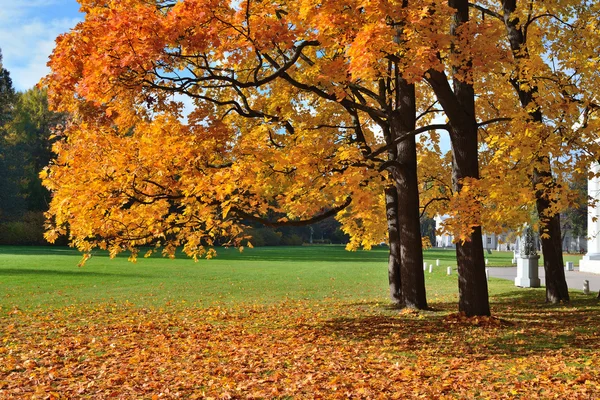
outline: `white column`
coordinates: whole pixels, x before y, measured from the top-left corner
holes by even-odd
[[[588,206],[588,230],[587,253],[580,262],[580,271],[598,273],[600,273],[600,176],[596,176],[600,173],[600,165],[597,163],[593,163],[589,171],[595,174],[588,182],[588,196],[599,201],[593,206]]]
[[[587,255],[600,255],[600,204],[597,204],[593,207],[588,207],[588,248]],[[599,199],[600,189],[600,177],[594,177],[588,181],[588,195],[592,198]],[[594,163],[591,168],[591,172],[598,174],[600,166],[598,163]]]

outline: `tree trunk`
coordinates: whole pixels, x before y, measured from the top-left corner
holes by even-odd
[[[553,303],[570,300],[564,270],[562,247],[560,220],[559,214],[550,212],[552,204],[543,190],[538,189],[538,184],[549,181],[553,181],[550,163],[548,156],[542,156],[538,159],[545,167],[544,171],[534,169],[532,177],[532,183],[536,198],[536,207],[540,223],[539,231],[541,239],[546,279],[546,301]],[[526,46],[525,39],[519,19],[512,16],[516,9],[516,0],[503,0],[504,19],[509,41],[514,56],[517,61],[529,58]],[[538,88],[534,81],[528,81],[529,90],[523,90],[522,79],[512,81],[513,86],[520,99],[521,106],[529,111],[530,119],[539,124],[543,124],[543,117],[541,109],[537,106],[531,107],[538,94]]]
[[[551,216],[547,216],[551,203],[547,197],[537,191],[536,194],[536,206],[540,222],[539,232],[541,240],[545,274],[546,286],[546,301],[555,304],[562,301],[569,302],[570,300],[563,264],[562,243],[561,237],[560,216],[557,212]],[[540,173],[535,171],[533,180],[535,188],[536,182],[540,180]],[[550,175],[550,171],[545,174]]]
[[[472,84],[453,78],[451,88],[445,73],[434,70],[429,70],[427,79],[449,120],[451,145],[453,160],[453,190],[459,194],[462,189],[462,179],[467,178],[479,179],[477,124],[475,112],[475,98]],[[487,281],[485,273],[485,265],[481,226],[475,226],[466,242],[457,242],[456,247],[459,281],[459,311],[464,313],[468,316],[485,316],[490,315]],[[455,33],[458,26],[468,21],[469,17],[468,0],[449,0],[449,5],[456,10],[451,28],[451,34]],[[453,75],[459,71],[453,66]],[[470,62],[466,64],[465,68],[471,68]],[[453,47],[452,51],[459,51]]]
[[[427,305],[424,272],[423,267],[423,254],[420,223],[419,194],[417,166],[416,140],[414,135],[397,145],[397,160],[399,164],[395,177],[398,196],[398,218],[402,233],[400,244],[402,280],[402,293],[405,306],[411,308],[426,309]],[[399,76],[396,76],[396,108],[390,120],[393,136],[398,137],[415,129],[416,125],[416,98],[414,85],[408,83]]]
[[[453,190],[459,194],[462,189],[462,179],[467,178],[479,179],[477,129],[477,125],[474,113],[474,101],[469,99],[474,99],[472,87],[456,80],[454,82],[455,88],[453,92],[444,74],[434,71],[430,71],[430,76],[428,80],[449,119],[451,146],[453,158]],[[485,316],[490,315],[487,280],[485,273],[485,264],[481,226],[475,226],[466,241],[456,243],[456,248],[459,282],[459,311],[464,313],[468,316]]]
[[[400,234],[398,216],[398,196],[396,187],[393,184],[385,188],[386,211],[387,223],[388,227],[389,245],[388,273],[389,281],[390,298],[394,306],[399,307],[404,307],[402,291],[401,268]]]
[[[475,226],[466,242],[456,242],[456,248],[459,282],[459,311],[464,313],[468,316],[486,316],[490,314],[487,279],[485,272],[485,262],[483,248],[482,231],[480,226]],[[477,150],[477,126],[470,120],[471,130],[466,126],[456,129],[461,124],[451,125],[451,138],[453,158],[453,189],[458,193],[462,188],[461,180],[466,177],[479,178]]]

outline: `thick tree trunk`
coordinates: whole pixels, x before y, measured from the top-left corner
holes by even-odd
[[[544,171],[537,170],[533,171],[532,182],[536,197],[536,207],[540,223],[539,231],[541,239],[546,279],[546,301],[553,303],[570,300],[564,270],[562,251],[562,239],[559,214],[550,212],[552,204],[543,190],[537,188],[540,183],[553,181],[550,163],[548,156],[542,156],[538,159],[546,166]],[[513,17],[516,7],[517,0],[503,0],[504,20],[507,31],[509,42],[515,58],[518,62],[529,57],[526,49],[525,36],[518,18]],[[541,109],[537,106],[531,107],[538,94],[538,88],[535,82],[528,81],[529,90],[523,90],[522,79],[513,81],[513,86],[519,97],[521,105],[524,109],[530,110],[529,114],[533,122],[543,124],[543,117]]]
[[[413,135],[388,151],[387,167],[394,181],[394,187],[386,188],[386,204],[390,250],[388,271],[391,297],[394,304],[412,308],[423,309],[427,308],[423,263],[422,244],[420,233],[419,194],[418,185],[416,143]],[[385,94],[389,102],[389,115],[382,127],[387,144],[392,145],[397,138],[415,129],[416,121],[416,101],[415,88],[400,77],[398,70],[394,67],[394,83],[380,81],[380,91]],[[395,90],[389,90],[393,86]]]
[[[388,228],[389,244],[388,274],[389,280],[390,299],[395,307],[404,307],[402,291],[401,268],[400,234],[398,216],[398,196],[396,186],[390,185],[385,189],[386,211],[386,215]]]
[[[477,126],[474,114],[474,107],[465,108],[462,104],[457,110],[457,99],[462,97],[464,102],[472,90],[467,87],[455,88],[454,94],[449,88],[446,78],[432,71],[430,83],[450,120],[450,134],[453,158],[453,190],[458,193],[462,190],[462,179],[467,178],[479,179],[477,132]],[[456,243],[456,250],[459,280],[459,311],[464,313],[468,316],[486,316],[490,314],[487,280],[485,273],[485,263],[482,239],[482,231],[480,226],[475,226],[466,242]],[[461,82],[455,82],[455,86],[461,86]]]
[[[487,280],[485,273],[485,263],[482,238],[482,231],[480,226],[475,226],[466,242],[456,242],[456,248],[459,282],[459,311],[463,312],[468,316],[486,316],[490,314]],[[475,122],[470,120],[471,129],[466,126],[456,129],[461,124],[451,125],[451,138],[453,157],[453,189],[458,192],[462,189],[461,180],[466,177],[479,178],[477,151],[477,128]]]
[[[398,213],[399,224],[402,230],[400,245],[401,254],[402,292],[405,306],[411,308],[426,309],[427,305],[425,283],[423,267],[423,256],[420,224],[419,193],[417,170],[416,138],[412,136],[397,145],[397,159],[399,166],[395,175],[399,206]],[[393,135],[398,137],[415,129],[416,123],[416,98],[414,85],[408,83],[398,75],[396,81],[396,109],[390,121]]]
[[[555,214],[549,217],[547,215],[552,203],[546,197],[541,194],[536,193],[536,205],[540,222],[540,227],[539,232],[541,240],[545,274],[546,286],[546,301],[555,304],[561,302],[569,302],[570,300],[563,264],[562,243],[561,237],[560,214]],[[536,171],[534,174],[534,187],[540,179],[540,174]]]
[[[416,146],[414,137],[404,141],[402,146],[399,146],[398,158],[402,165],[396,180],[399,206],[398,213],[398,218],[402,233],[400,244],[401,256],[402,290],[405,306],[410,308],[427,309],[426,293],[423,266],[423,257],[420,224],[419,196],[416,166]]]
[[[475,101],[473,85],[458,79],[452,79],[453,88],[449,84],[448,79],[442,71],[430,70],[427,79],[435,93],[449,120],[453,160],[453,190],[458,193],[462,190],[462,179],[467,178],[479,179],[477,124],[475,112]],[[459,311],[464,313],[468,316],[485,316],[490,315],[487,281],[485,270],[481,226],[475,226],[467,241],[457,243],[456,249],[459,279]],[[451,30],[452,35],[458,26],[468,21],[469,17],[467,0],[449,0],[449,5],[456,10]],[[455,67],[453,73],[458,72]]]

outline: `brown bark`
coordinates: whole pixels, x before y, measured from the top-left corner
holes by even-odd
[[[394,181],[394,187],[386,187],[386,203],[390,249],[388,272],[390,285],[390,294],[395,304],[411,308],[426,309],[427,305],[423,264],[422,243],[420,233],[419,194],[418,185],[416,144],[414,136],[389,149],[387,164]],[[385,93],[388,103],[386,120],[382,127],[388,145],[393,144],[396,139],[415,129],[416,121],[416,98],[414,85],[409,84],[399,76],[398,70],[394,67],[394,82],[380,82],[381,93]],[[391,240],[396,237],[396,225],[398,234],[397,243]]]
[[[385,189],[386,211],[386,215],[388,228],[389,246],[388,271],[390,298],[394,306],[403,307],[404,303],[402,293],[401,266],[400,239],[400,235],[398,217],[398,199],[397,190],[394,185],[390,185]]]
[[[462,188],[461,180],[466,177],[479,179],[477,137],[477,125],[474,113],[474,96],[472,88],[467,84],[454,80],[455,87],[453,91],[444,74],[436,71],[431,71],[428,80],[449,119],[451,146],[453,157],[453,190],[458,193]],[[459,311],[464,312],[467,316],[484,315],[490,315],[487,281],[485,274],[485,262],[483,248],[481,226],[476,226],[471,233],[467,241],[457,243],[456,248],[459,282]]]
[[[453,157],[453,189],[457,192],[461,191],[463,178],[472,178],[479,179],[477,125],[474,102],[475,102],[473,85],[458,79],[452,79],[453,87],[451,87],[444,73],[431,70],[427,79],[449,119],[451,146]],[[463,312],[468,316],[485,316],[490,315],[487,281],[485,273],[485,262],[484,258],[481,227],[476,225],[466,241],[457,243],[456,249],[459,280],[459,311]],[[468,10],[468,2],[464,0],[449,0],[449,5],[457,10],[455,14],[451,32],[454,33],[457,27],[469,19]],[[453,73],[459,72],[453,69]]]
[[[561,302],[569,302],[570,300],[566,278],[563,265],[564,265],[562,250],[561,230],[560,223],[560,215],[556,213],[548,217],[548,211],[551,207],[551,202],[545,195],[536,193],[536,206],[540,222],[540,227],[539,231],[540,235],[543,255],[546,285],[546,302],[555,304]],[[534,174],[533,183],[535,187],[542,174],[537,171]],[[545,175],[550,176],[551,172],[546,172]]]
[[[532,176],[532,184],[536,197],[536,207],[540,223],[539,233],[540,233],[546,280],[546,301],[551,303],[566,302],[570,300],[564,271],[563,262],[560,220],[559,214],[551,212],[552,204],[544,190],[537,187],[541,183],[553,182],[549,155],[539,155],[538,160],[544,169],[534,169]],[[504,20],[511,49],[516,60],[527,59],[528,55],[525,40],[525,35],[519,19],[512,16],[516,9],[516,0],[503,0]],[[535,82],[528,81],[529,90],[524,90],[520,79],[512,80],[513,87],[518,95],[522,107],[528,110],[532,121],[539,124],[543,124],[543,116],[540,108],[531,106],[538,93],[538,88]]]
[[[417,170],[417,164],[416,141],[414,136],[397,144],[397,159],[399,167],[395,176],[399,204],[398,215],[399,225],[402,230],[400,245],[401,256],[402,286],[403,297],[405,306],[410,308],[427,309],[426,293],[423,266],[423,257],[420,225],[419,194]],[[391,125],[393,136],[398,137],[415,129],[416,123],[416,108],[415,87],[397,75],[396,80],[396,108],[392,115]]]

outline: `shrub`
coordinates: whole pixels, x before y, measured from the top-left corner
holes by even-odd
[[[44,217],[42,212],[27,212],[20,220],[5,222],[0,224],[0,244],[7,245],[37,245],[48,244],[43,237],[44,229]]]
[[[293,235],[282,237],[281,244],[287,246],[301,246],[303,245],[303,241],[302,237],[296,234],[291,234]]]
[[[250,242],[253,246],[257,247],[268,246],[278,246],[281,242],[281,238],[282,234],[276,231],[271,228],[263,227],[265,228],[253,228],[249,229],[246,233],[251,236]]]

